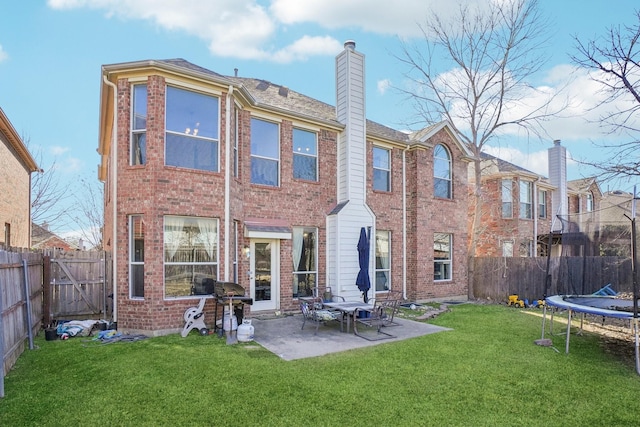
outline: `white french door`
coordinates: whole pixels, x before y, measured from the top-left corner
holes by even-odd
[[[254,301],[250,311],[276,310],[278,308],[279,294],[279,240],[275,239],[252,239],[250,243],[250,261],[251,275],[250,294]]]

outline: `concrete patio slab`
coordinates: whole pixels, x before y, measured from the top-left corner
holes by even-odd
[[[252,318],[252,324],[254,328],[254,338],[256,342],[281,358],[288,361],[298,359],[320,356],[327,354],[392,342],[449,330],[451,329],[425,323],[396,318],[397,325],[384,329],[397,337],[375,341],[369,341],[351,333],[341,332],[338,322],[326,326],[321,324],[318,331],[315,335],[315,324],[306,324],[304,330],[301,330],[302,322],[302,315],[295,315],[273,318]]]

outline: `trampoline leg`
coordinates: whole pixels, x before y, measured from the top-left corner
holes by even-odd
[[[635,357],[636,367],[636,371],[640,376],[640,358],[639,347],[638,326],[638,318],[634,318],[633,323],[634,321],[635,342]]]
[[[543,315],[542,326],[542,330],[541,339],[544,339],[545,331],[546,312],[547,311],[546,306],[546,305],[543,308]]]
[[[572,317],[572,310],[568,310],[568,318],[566,336],[566,346],[565,353],[568,354],[569,352],[570,332]]]

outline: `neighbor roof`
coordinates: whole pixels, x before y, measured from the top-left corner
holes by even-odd
[[[20,137],[11,123],[2,109],[0,107],[0,133],[3,134],[10,147],[17,153],[19,159],[25,166],[29,172],[34,172],[39,170],[38,166]]]

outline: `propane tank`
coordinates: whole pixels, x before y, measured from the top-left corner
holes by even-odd
[[[242,342],[246,342],[253,341],[254,337],[254,328],[251,323],[251,319],[244,319],[241,325],[238,326],[237,331],[237,337],[238,341]]]
[[[238,329],[237,317],[233,313],[229,318],[229,310],[225,307],[224,313],[223,330],[226,332],[233,331]]]

